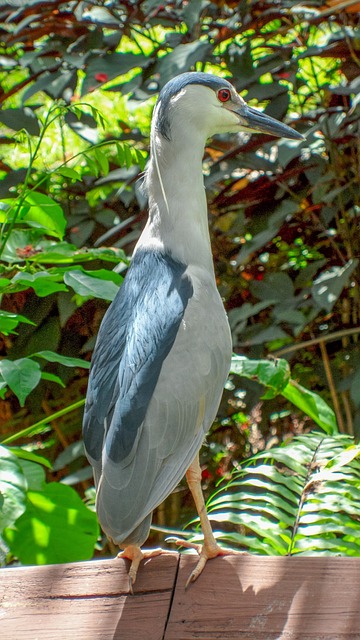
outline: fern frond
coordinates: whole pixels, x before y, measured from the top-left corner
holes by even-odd
[[[240,471],[236,471],[229,482],[220,488],[208,501],[207,508],[211,520],[217,523],[216,537],[231,545],[236,545],[255,554],[284,555],[308,555],[315,554],[360,556],[360,448],[351,437],[339,434],[330,436],[319,433],[312,433],[297,437],[289,443],[260,453],[243,463]]]

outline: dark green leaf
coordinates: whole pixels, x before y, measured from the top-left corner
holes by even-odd
[[[21,406],[23,406],[26,399],[29,394],[38,384],[41,378],[41,370],[38,363],[28,358],[22,358],[14,361],[4,359],[0,361],[0,374],[5,382],[18,398]]]
[[[44,359],[50,362],[56,362],[68,367],[79,367],[87,369],[91,368],[90,367],[90,363],[84,360],[77,358],[66,356],[50,351],[45,350],[32,354],[31,358],[32,357],[39,357]]]
[[[34,325],[36,324],[24,316],[20,314],[12,313],[4,310],[0,310],[0,333],[3,333],[5,335],[9,335],[10,333],[14,333],[14,329],[18,326],[19,323],[24,323]]]
[[[282,395],[289,400],[306,414],[310,416],[325,432],[331,435],[338,433],[338,428],[334,412],[319,395],[304,388],[293,380],[291,380],[287,386],[282,390]]]
[[[357,259],[351,259],[344,267],[335,266],[321,273],[314,282],[312,288],[312,296],[319,306],[329,312],[330,312],[335,304],[353,271],[357,267],[358,261]]]
[[[39,122],[33,110],[29,107],[25,107],[23,108],[19,108],[3,110],[0,111],[0,122],[13,130],[18,131],[22,129],[26,129],[30,135],[39,136],[40,132]]]

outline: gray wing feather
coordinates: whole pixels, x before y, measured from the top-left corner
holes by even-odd
[[[131,451],[121,458],[112,456],[112,447],[102,446],[101,460],[97,462],[97,511],[103,528],[109,537],[122,546],[129,544],[142,544],[147,537],[152,510],[175,488],[196,455],[215,416],[229,369],[231,350],[230,334],[227,321],[220,298],[213,283],[199,282],[188,274],[195,290],[185,305],[171,345],[162,361],[155,383],[148,398],[145,414],[137,428]],[[118,412],[117,407],[121,401],[120,395],[110,412],[111,424],[107,426],[107,435],[104,445],[112,432],[118,434]],[[160,332],[159,342],[164,341],[163,326]],[[121,388],[115,384],[117,391],[121,393]]]

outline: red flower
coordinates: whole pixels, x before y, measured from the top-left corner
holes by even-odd
[[[108,74],[101,72],[95,74],[95,80],[100,83],[106,82],[108,79]]]

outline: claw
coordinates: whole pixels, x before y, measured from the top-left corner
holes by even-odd
[[[203,545],[193,543],[189,541],[171,537],[166,540],[167,541],[189,549],[194,549],[198,554],[200,556],[197,565],[191,573],[185,585],[185,591],[191,583],[195,582],[202,572],[208,560],[219,556],[232,555],[243,555],[247,552],[238,551],[233,549],[223,549],[216,543],[208,543],[205,539]]]
[[[118,553],[117,558],[125,558],[131,560],[131,564],[128,575],[129,587],[129,594],[134,595],[133,585],[136,581],[137,574],[140,563],[143,559],[154,557],[164,552],[161,548],[152,549],[143,551],[138,547],[134,545],[130,545],[123,550],[124,551]]]

